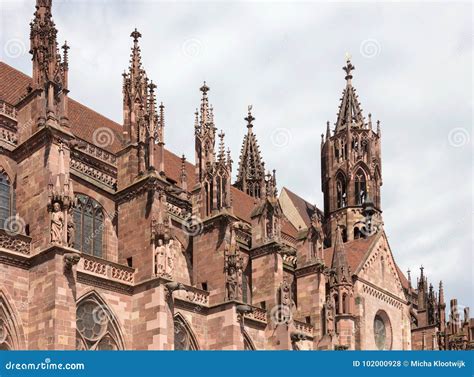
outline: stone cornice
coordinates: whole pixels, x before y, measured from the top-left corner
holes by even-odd
[[[129,295],[133,295],[133,286],[114,281],[94,275],[91,275],[82,271],[77,271],[77,281],[81,283],[112,291]]]
[[[48,143],[52,143],[55,141],[59,142],[60,141],[67,143],[74,138],[74,135],[70,133],[70,131],[63,128],[58,127],[46,126],[48,125],[42,127],[16,148],[13,152],[13,157],[17,163],[21,161],[30,156],[40,148]]]
[[[296,277],[302,277],[313,274],[320,274],[324,272],[325,267],[324,263],[318,262],[316,262],[309,265],[304,266],[296,269],[295,272]]]

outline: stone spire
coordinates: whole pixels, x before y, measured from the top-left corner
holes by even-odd
[[[61,125],[68,126],[67,105],[68,83],[68,52],[69,46],[65,43],[62,48],[64,52],[64,58],[61,57],[57,40],[57,30],[54,22],[52,18],[52,0],[37,0],[34,18],[30,24],[30,53],[32,54],[33,70],[33,89],[39,89],[44,90],[45,102],[46,106],[43,110],[43,114],[40,116],[42,124],[47,119],[50,125],[59,120]]]
[[[144,116],[148,111],[148,79],[145,71],[142,67],[141,58],[141,52],[138,42],[142,35],[135,29],[130,35],[133,40],[133,44],[128,72],[123,72],[123,103],[124,125],[127,141],[131,143],[135,143],[139,141],[144,141],[145,135],[144,129],[140,125],[143,121]]]
[[[335,240],[333,256],[332,263],[332,267],[334,270],[334,279],[333,284],[352,284],[350,275],[349,266],[347,261],[345,247],[342,238],[342,228],[339,226],[337,229],[336,239]]]
[[[257,198],[261,198],[263,194],[265,182],[265,168],[260,153],[255,134],[253,132],[253,122],[255,119],[252,114],[252,108],[251,104],[248,108],[248,115],[244,118],[247,122],[247,133],[244,137],[240,155],[237,179],[234,185],[236,187],[240,190],[245,192],[251,196]]]
[[[343,91],[336,124],[336,133],[345,128],[348,124],[352,127],[362,128],[365,127],[361,107],[356,93],[356,89],[352,86],[352,71],[356,68],[352,64],[349,57],[344,67],[342,68],[345,72],[346,86]]]
[[[195,118],[195,142],[196,164],[196,182],[202,182],[205,172],[209,169],[207,168],[215,163],[215,134],[217,130],[215,126],[212,108],[209,104],[208,93],[210,89],[205,82],[204,82],[200,89],[202,94],[199,112],[196,109]]]

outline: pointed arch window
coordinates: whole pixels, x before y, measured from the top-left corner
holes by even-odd
[[[104,213],[103,209],[99,203],[86,195],[76,194],[77,204],[74,210],[75,240],[74,247],[79,250],[87,254],[93,255],[97,257],[103,257],[103,244],[104,222]]]
[[[198,350],[197,343],[189,327],[184,320],[179,316],[174,317],[174,350]]]
[[[10,180],[8,176],[4,171],[0,171],[0,228],[5,228],[7,219],[15,214],[15,191],[12,186]]]
[[[338,174],[336,180],[337,209],[338,208],[342,208],[346,206],[347,204],[346,184],[346,180],[342,174]]]
[[[81,301],[78,305],[76,311],[76,350],[116,350],[123,349],[119,340],[118,327],[112,313],[105,304],[98,301],[92,296]]]
[[[367,193],[366,178],[364,171],[361,169],[359,169],[356,174],[355,177],[355,192],[356,204],[359,205],[363,204],[366,198]]]

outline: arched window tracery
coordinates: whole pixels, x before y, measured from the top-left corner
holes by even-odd
[[[197,343],[193,334],[191,330],[183,318],[178,314],[174,319],[174,350],[198,350]]]
[[[123,348],[118,329],[118,325],[112,312],[104,303],[100,301],[93,294],[78,303],[76,310],[76,350],[118,350]]]
[[[102,206],[95,200],[83,194],[76,194],[77,203],[73,213],[75,232],[75,237],[74,248],[78,249],[87,254],[93,255],[97,257],[103,257],[103,238],[105,222],[104,221],[104,212]]]

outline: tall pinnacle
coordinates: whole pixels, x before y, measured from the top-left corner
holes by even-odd
[[[362,110],[359,103],[355,88],[352,85],[352,71],[356,68],[351,62],[350,58],[348,58],[345,66],[342,67],[346,74],[345,78],[346,82],[346,87],[345,87],[339,108],[336,125],[336,132],[347,127],[355,127],[360,128],[364,127],[364,119],[362,114]]]
[[[351,283],[350,275],[349,271],[349,267],[346,256],[346,252],[344,246],[342,238],[342,228],[338,225],[336,231],[336,236],[333,255],[332,266],[335,271],[336,283],[340,284],[343,283]]]
[[[265,184],[265,169],[263,161],[261,157],[259,148],[255,134],[253,132],[253,122],[255,119],[252,114],[252,105],[248,105],[248,115],[244,119],[247,123],[247,133],[244,137],[240,155],[237,179],[234,185],[239,189],[254,197],[258,198],[262,197]]]

